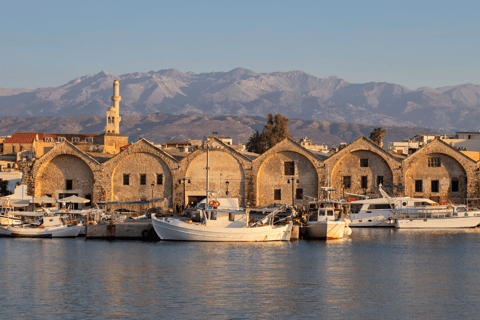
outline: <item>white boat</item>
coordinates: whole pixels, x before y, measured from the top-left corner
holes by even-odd
[[[194,241],[229,241],[234,242],[277,241],[289,241],[291,236],[292,222],[284,225],[273,225],[273,213],[271,214],[270,223],[266,224],[249,223],[249,210],[230,210],[214,209],[204,211],[202,223],[187,221],[171,218],[157,218],[154,214],[152,217],[152,222],[154,229],[159,237],[163,240]]]
[[[345,230],[347,230],[346,234],[350,234],[352,230],[348,230],[348,222],[345,221],[345,219],[339,219],[340,211],[333,208],[319,208],[314,212],[309,214],[307,224],[307,233],[310,238],[321,238],[329,240],[334,239],[340,239],[344,237]]]
[[[389,197],[380,185],[379,190],[382,195],[381,198],[368,199],[358,200],[350,202],[350,211],[349,215],[351,220],[350,227],[395,227],[395,211],[413,210],[417,210],[434,206],[440,208],[447,208],[444,206],[440,205],[434,201],[426,198],[394,197]]]
[[[39,225],[31,224],[23,224],[19,226],[0,226],[0,235],[4,236],[19,237],[38,237],[42,238],[73,237],[77,237],[84,225],[72,225],[65,223],[59,215],[43,212],[19,212],[11,211],[8,215],[36,217],[43,217],[43,223]]]
[[[458,206],[453,205],[449,206],[436,206],[403,210],[396,212],[396,217],[394,221],[396,228],[407,229],[428,229],[451,228],[473,228],[480,224],[480,211],[470,211],[464,206]]]

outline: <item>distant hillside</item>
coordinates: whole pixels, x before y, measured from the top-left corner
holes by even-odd
[[[414,126],[435,128],[448,132],[456,130],[480,130],[480,85],[468,84],[434,89],[424,88],[412,90],[396,84],[371,82],[362,84],[354,84],[335,77],[317,78],[302,71],[280,72],[260,74],[240,67],[229,72],[193,73],[183,73],[174,69],[155,71],[144,73],[139,72],[118,76],[103,72],[77,78],[64,85],[53,88],[34,88],[16,89],[0,88],[0,116],[39,116],[104,115],[111,103],[112,85],[114,79],[120,80],[121,113],[139,116],[161,112],[165,114],[200,114],[215,116],[228,114],[246,116],[266,116],[269,112],[280,113],[287,117],[308,120],[321,120],[337,122],[350,122],[374,125]]]
[[[262,131],[267,119],[263,117],[247,116],[205,116],[193,114],[179,115],[172,115],[158,113],[140,116],[123,115],[120,128],[121,133],[129,136],[131,141],[136,141],[142,137],[156,143],[161,143],[169,141],[185,141],[190,138],[199,139],[214,132],[230,136],[234,139],[234,143],[247,141],[250,136],[256,130]],[[18,132],[75,133],[104,133],[105,117],[97,116],[69,116],[65,117],[6,117],[0,118],[0,135],[6,135]],[[311,120],[291,119],[289,125],[290,131],[296,140],[306,136],[312,139],[314,143],[337,144],[341,142],[351,142],[363,135],[368,137],[370,133],[376,126],[351,123],[330,122],[317,120]],[[401,141],[406,138],[410,138],[417,134],[424,133],[439,133],[435,130],[415,127],[406,127],[384,126],[387,131],[384,141]]]

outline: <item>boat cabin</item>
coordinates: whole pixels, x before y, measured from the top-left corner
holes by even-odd
[[[336,220],[339,218],[340,214],[340,210],[332,208],[319,208],[315,211],[311,211],[309,215],[308,220],[309,222],[320,221],[332,220]]]
[[[247,215],[245,211],[241,210],[231,210],[213,209],[205,211],[205,215],[203,221],[206,226],[214,227],[229,228],[237,228],[246,226],[247,222]]]

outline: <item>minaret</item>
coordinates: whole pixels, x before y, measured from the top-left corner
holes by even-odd
[[[119,125],[121,118],[119,115],[119,104],[121,97],[119,94],[119,81],[115,80],[113,84],[113,97],[111,95],[112,105],[107,112],[106,133],[114,133],[119,134]]]

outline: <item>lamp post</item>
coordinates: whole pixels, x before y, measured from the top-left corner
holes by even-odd
[[[290,177],[292,178],[287,178],[287,183],[292,184],[292,206],[296,205],[295,204],[295,179],[297,184],[299,183],[299,180],[294,177]]]
[[[152,200],[154,196],[154,192],[155,182],[152,182],[151,186],[152,188],[152,198],[151,196]]]
[[[229,185],[229,181],[226,181],[226,192],[225,193],[228,198],[229,193],[228,189]]]
[[[177,180],[182,183],[183,183],[183,196],[184,200],[183,203],[185,208],[187,207],[186,186],[186,182],[191,183],[191,177],[181,177]]]

